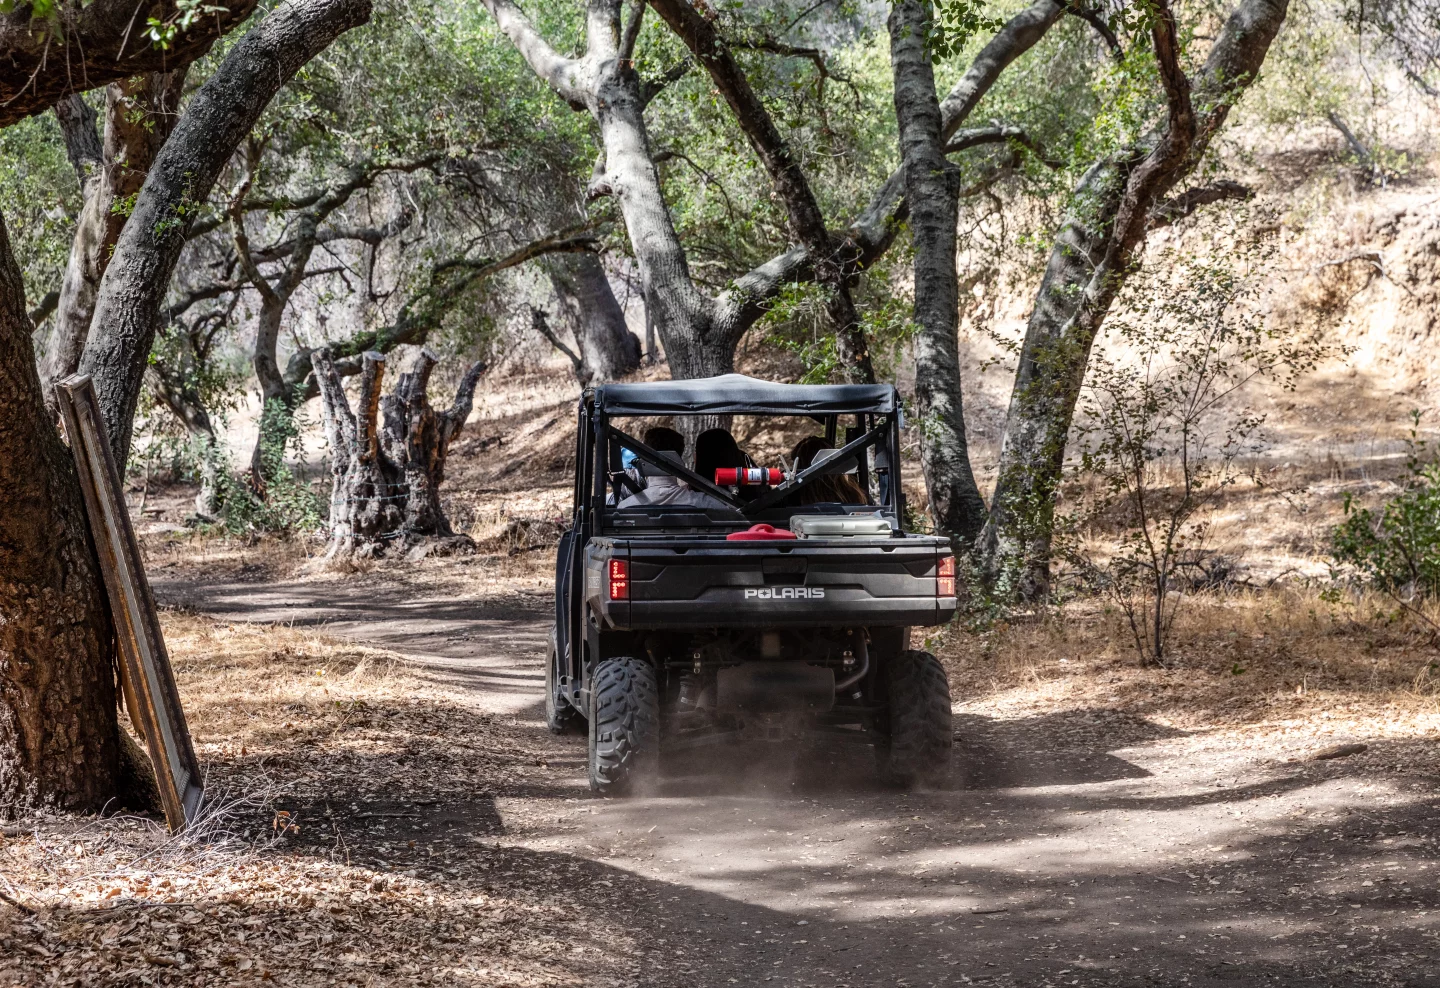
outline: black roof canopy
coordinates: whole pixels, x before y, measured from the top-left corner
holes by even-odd
[[[892,413],[898,408],[896,387],[886,384],[804,385],[773,383],[738,374],[730,374],[711,378],[604,385],[593,390],[597,406],[609,415],[741,414],[785,414]]]

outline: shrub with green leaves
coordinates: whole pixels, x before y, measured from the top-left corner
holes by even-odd
[[[312,489],[293,471],[286,457],[293,444],[298,451],[300,432],[293,416],[278,401],[267,402],[260,421],[260,479],[263,485],[263,498],[225,469],[219,470],[217,497],[226,526],[234,530],[255,530],[289,534],[318,528],[324,519],[322,502]]]
[[[1347,569],[1370,585],[1402,601],[1440,597],[1440,464],[1429,453],[1426,441],[1418,437],[1420,412],[1412,412],[1412,428],[1408,440],[1407,477],[1400,493],[1375,509],[1359,507],[1349,493],[1344,501],[1345,520],[1331,531],[1332,554],[1342,571]]]
[[[1322,361],[1345,351],[1312,336],[1290,334],[1266,323],[1262,284],[1273,255],[1256,246],[1219,258],[1190,257],[1171,250],[1128,281],[1118,311],[1105,328],[1112,346],[1094,355],[1079,404],[1082,414],[1075,427],[1076,458],[1072,468],[1073,513],[1057,521],[1058,548],[1079,574],[1113,599],[1129,621],[1138,654],[1146,664],[1165,664],[1170,632],[1182,596],[1183,571],[1202,562],[1210,551],[1211,511],[1224,491],[1239,479],[1239,458],[1261,450],[1263,417],[1248,406],[1243,389],[1258,378],[1289,391]]]

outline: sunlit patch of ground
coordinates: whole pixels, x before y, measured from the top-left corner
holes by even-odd
[[[1005,717],[1032,717],[1069,711],[1102,711],[1106,715],[1140,718],[1181,732],[1206,734],[1206,744],[1248,748],[1274,762],[1304,759],[1340,743],[1366,743],[1369,748],[1352,756],[1356,764],[1422,775],[1440,772],[1440,658],[1428,627],[1399,613],[1394,603],[1373,594],[1327,602],[1314,590],[1278,587],[1269,590],[1196,593],[1181,597],[1165,667],[1142,666],[1123,610],[1095,599],[1025,616],[973,633],[955,625],[929,640],[948,667],[957,713]]]

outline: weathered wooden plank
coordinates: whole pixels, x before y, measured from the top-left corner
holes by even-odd
[[[88,375],[73,375],[56,385],[61,411],[83,489],[88,519],[99,560],[121,655],[122,688],[130,716],[145,739],[156,775],[169,829],[177,831],[193,820],[203,795],[202,778],[162,634],[153,597],[123,495],[122,481],[108,442],[93,383]]]

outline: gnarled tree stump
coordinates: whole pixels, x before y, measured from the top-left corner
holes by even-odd
[[[483,361],[472,365],[462,379],[450,409],[438,413],[430,404],[427,393],[430,375],[439,358],[426,347],[415,355],[409,369],[401,375],[395,391],[381,400],[383,450],[392,461],[401,466],[408,493],[405,505],[405,530],[412,537],[453,537],[454,533],[442,509],[439,494],[450,442],[461,430],[472,408],[476,385],[486,366]]]
[[[479,361],[466,372],[451,408],[439,413],[430,405],[427,393],[430,375],[439,358],[428,348],[419,352],[391,395],[380,396],[386,355],[372,351],[363,354],[359,406],[353,412],[328,349],[315,350],[311,359],[321,394],[322,412],[331,452],[332,490],[330,510],[330,542],[325,558],[352,556],[365,558],[382,554],[389,548],[410,548],[428,539],[442,539],[450,550],[472,545],[466,536],[455,536],[438,499],[449,445],[471,411],[476,383],[486,365]]]

